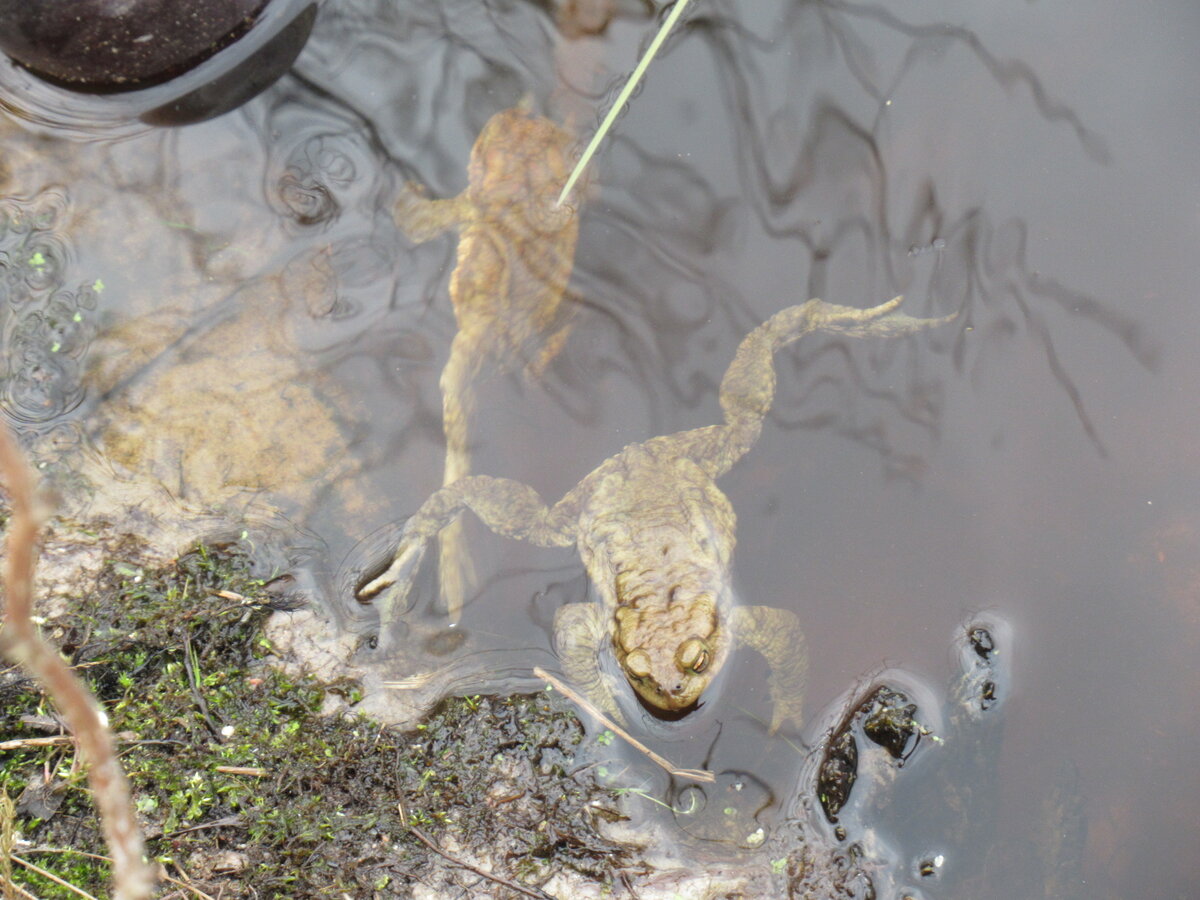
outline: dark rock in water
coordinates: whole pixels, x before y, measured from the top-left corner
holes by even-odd
[[[77,90],[108,92],[130,90],[160,83],[189,70],[244,35],[270,0],[0,0],[0,49],[22,65],[46,79]]]

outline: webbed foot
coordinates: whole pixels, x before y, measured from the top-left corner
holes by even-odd
[[[769,731],[773,735],[786,721],[798,728],[802,723],[803,699],[808,664],[805,639],[798,618],[790,611],[762,606],[736,607],[731,618],[736,640],[763,655],[771,670],[769,687],[773,705],[773,713]]]
[[[837,331],[856,337],[894,337],[911,334],[956,320],[957,312],[939,318],[918,318],[899,311],[904,296],[898,296],[876,306],[865,309],[841,306],[820,301],[813,314],[820,322],[820,330]]]
[[[402,539],[400,544],[388,569],[358,590],[358,598],[365,602],[373,599],[383,590],[390,587],[406,596],[417,566],[425,552],[425,542],[420,540]]]
[[[399,610],[403,609],[426,545],[424,539],[402,538],[393,560],[387,570],[360,588],[355,595],[360,602],[370,602],[379,609],[380,621],[379,647],[386,647],[390,642],[389,637],[391,626]]]
[[[554,623],[554,638],[555,650],[565,675],[588,699],[607,715],[623,726],[625,721],[616,704],[616,686],[612,677],[601,670],[599,663],[599,653],[604,641],[608,639],[607,623],[601,605],[593,603],[572,603],[561,607],[556,613]]]

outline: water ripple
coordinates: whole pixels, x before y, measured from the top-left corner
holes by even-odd
[[[9,418],[24,424],[46,424],[75,408],[83,399],[81,376],[95,328],[95,311],[103,284],[99,281],[70,290],[64,287],[71,260],[70,243],[58,232],[67,218],[68,197],[60,190],[48,189],[28,199],[8,198],[0,201],[0,345],[8,348],[0,365],[0,407]]]

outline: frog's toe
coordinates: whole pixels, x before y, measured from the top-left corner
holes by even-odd
[[[372,645],[375,650],[387,654],[395,648],[403,635],[407,633],[407,627],[402,623],[401,618],[408,608],[408,581],[392,583],[381,587],[371,599],[371,603],[378,611],[378,630],[373,637]]]
[[[783,697],[775,700],[771,724],[769,728],[769,734],[774,735],[785,724],[797,729],[803,725],[803,701],[801,697],[794,695],[790,697]],[[772,684],[772,697],[776,697],[776,690]]]
[[[581,690],[586,699],[620,724],[625,724],[615,699],[615,687],[599,666],[599,654],[602,643],[607,636],[606,622],[599,605],[586,603],[574,603],[561,607],[555,615],[554,630],[554,644],[563,672],[572,683]]]
[[[395,579],[390,570],[390,569],[379,576],[360,587],[355,595],[360,602],[369,602],[374,600],[383,591],[395,583]]]
[[[414,542],[400,545],[388,569],[358,589],[357,596],[360,601],[365,602],[376,599],[385,589],[394,587],[403,594],[407,594],[407,590],[424,550],[424,542]]]

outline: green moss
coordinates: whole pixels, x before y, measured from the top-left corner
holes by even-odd
[[[621,859],[581,821],[598,789],[589,777],[563,779],[582,733],[575,717],[549,696],[449,700],[416,732],[406,735],[364,719],[320,715],[328,690],[353,699],[358,687],[287,677],[265,663],[271,651],[260,631],[267,614],[289,602],[271,593],[240,546],[200,547],[164,569],[149,572],[133,559],[111,559],[95,589],[66,618],[45,627],[106,706],[153,855],[177,878],[186,872],[199,888],[228,897],[314,897],[352,895],[406,896],[415,878],[428,882],[448,865],[418,842],[408,827],[453,832],[460,847],[510,860],[512,876],[541,882],[552,865],[573,867],[605,881]],[[106,854],[83,777],[69,745],[15,750],[0,756],[0,787],[18,803],[14,827],[23,842],[17,853],[98,896],[105,896],[108,867],[76,852]],[[53,711],[35,685],[12,670],[0,682],[0,714],[6,739],[41,737]],[[75,896],[38,876],[17,870],[13,876],[41,898]]]

